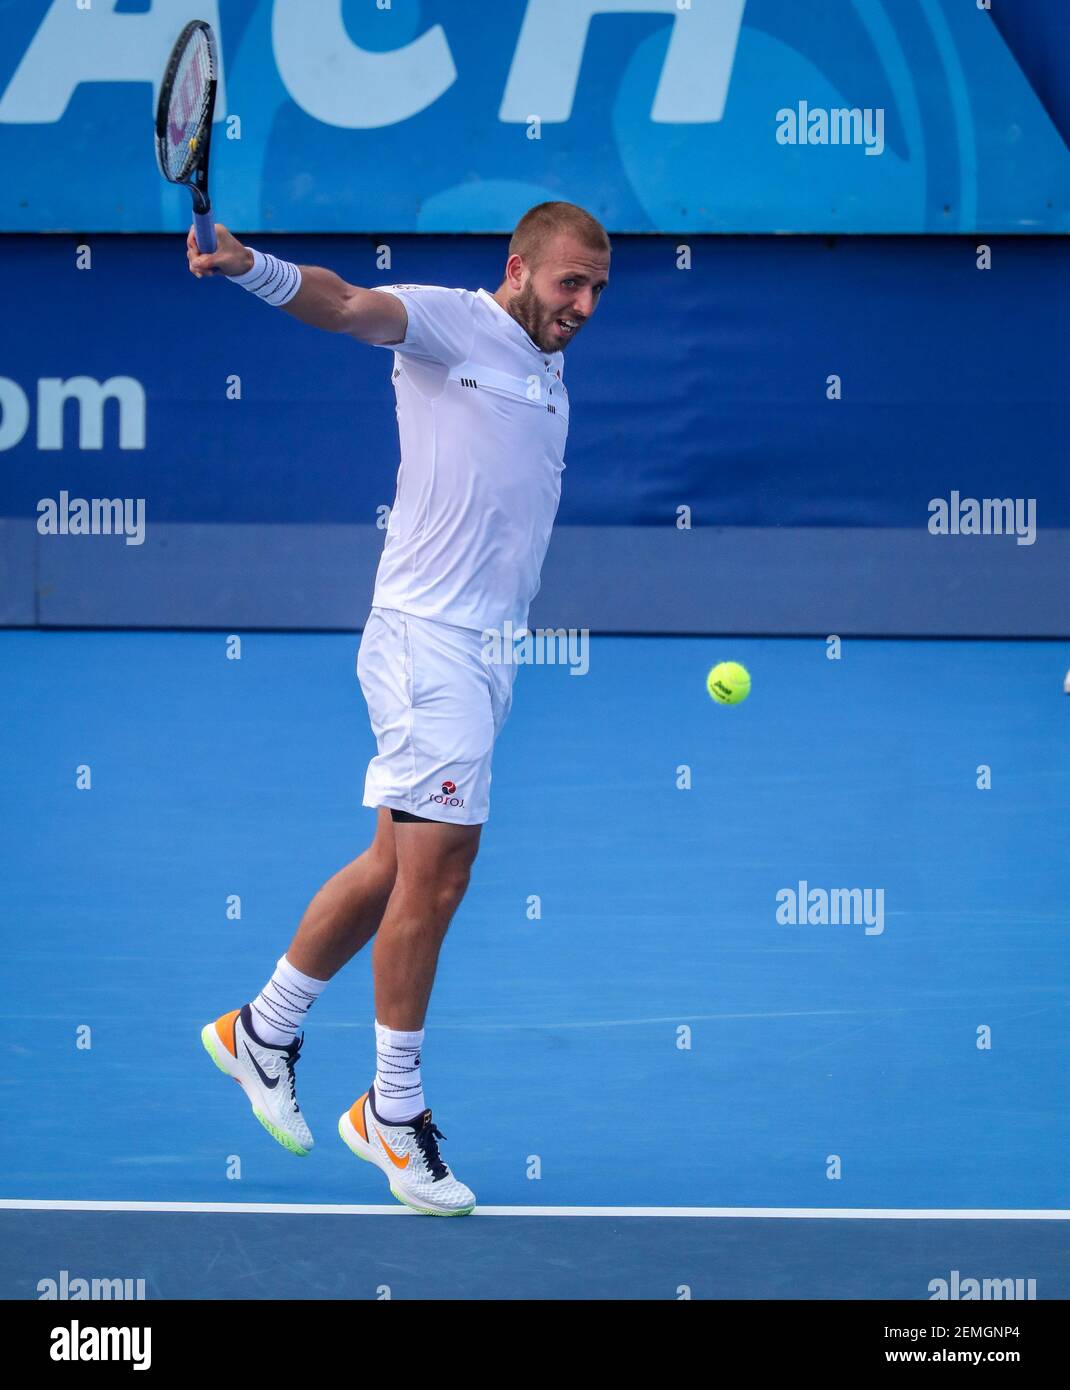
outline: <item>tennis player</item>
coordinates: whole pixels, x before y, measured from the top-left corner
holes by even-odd
[[[356,664],[378,749],[367,770],[363,803],[378,810],[372,845],[319,889],[270,979],[253,1001],[205,1026],[201,1039],[218,1066],[242,1085],[260,1122],[288,1151],[305,1156],[314,1142],[296,1099],[294,1071],[304,1017],[327,983],[372,937],[377,1061],[374,1081],[340,1118],[338,1131],[351,1150],[386,1173],[395,1198],[423,1213],[458,1216],[472,1211],[476,1198],[442,1160],[421,1077],[425,1018],[444,934],[467,888],[489,806],[493,747],[510,710],[516,663],[485,661],[486,636],[524,629],[558,507],[570,405],[563,381],[563,351],[594,313],[608,280],[611,246],[602,224],[575,204],[551,201],[529,209],[512,233],[502,282],[495,293],[431,286],[355,287],[325,268],[293,265],[245,246],[217,223],[218,250],[201,255],[192,227],[187,242],[188,267],[196,277],[218,274],[305,323],[392,350],[401,453],[396,495]]]

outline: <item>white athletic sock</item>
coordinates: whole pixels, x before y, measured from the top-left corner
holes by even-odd
[[[393,1031],[376,1021],[377,1067],[375,1082],[375,1111],[388,1123],[400,1123],[416,1118],[425,1108],[420,1067],[421,1059],[420,1051],[426,1031]]]
[[[328,982],[307,976],[291,965],[284,954],[279,960],[271,978],[251,1005],[256,1033],[266,1045],[284,1047],[292,1043],[306,1014]]]

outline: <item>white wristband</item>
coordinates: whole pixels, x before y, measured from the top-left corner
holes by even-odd
[[[298,266],[252,248],[246,248],[253,252],[253,264],[250,270],[237,276],[227,276],[230,280],[273,306],[279,307],[289,302],[299,291],[302,281],[301,271]]]

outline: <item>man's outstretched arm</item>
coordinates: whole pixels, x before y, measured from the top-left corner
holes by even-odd
[[[403,342],[407,329],[407,314],[404,303],[395,296],[351,285],[330,270],[315,266],[301,266],[301,284],[296,294],[280,307],[297,319],[326,331],[347,334],[369,344],[388,345]],[[243,245],[221,224],[216,224],[217,250],[210,254],[200,253],[196,241],[195,228],[191,227],[187,239],[187,257],[191,273],[198,278],[219,274],[238,277],[252,269],[254,262],[253,251]]]

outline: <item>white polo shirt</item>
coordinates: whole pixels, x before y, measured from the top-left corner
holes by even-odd
[[[397,488],[373,595],[373,604],[479,631],[490,628],[500,633],[507,618],[516,630],[526,625],[530,603],[540,587],[542,566],[559,503],[569,415],[568,398],[562,379],[563,353],[542,353],[523,329],[486,291],[405,285],[375,288],[403,300],[409,317],[405,340],[392,349],[401,452]]]

